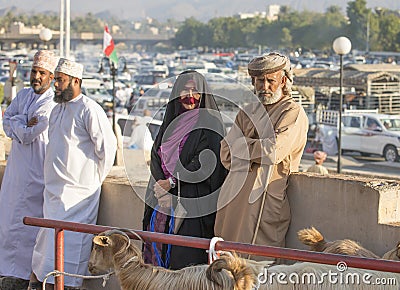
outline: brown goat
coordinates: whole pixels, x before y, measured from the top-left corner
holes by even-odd
[[[380,257],[368,250],[363,247],[358,243],[352,240],[347,239],[332,241],[326,241],[323,236],[318,230],[313,227],[309,228],[298,231],[298,239],[304,244],[310,246],[311,250],[314,251],[338,254],[356,256],[368,258],[372,258],[379,259]]]
[[[389,251],[383,255],[382,259],[391,260],[400,261],[400,241],[395,248]]]
[[[210,265],[205,265],[193,266],[174,271],[144,263],[141,251],[137,246],[130,242],[129,237],[123,232],[116,230],[111,230],[100,234],[92,239],[94,243],[89,262],[89,270],[92,274],[96,274],[107,271],[114,270],[123,290],[139,290],[146,289],[153,290],[165,289],[169,290],[182,289],[238,289],[251,289],[256,283],[256,278],[250,267],[247,266],[245,260],[234,256],[226,255],[215,261]]]

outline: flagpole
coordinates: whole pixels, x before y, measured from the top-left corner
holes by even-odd
[[[113,90],[112,97],[113,102],[112,111],[112,123],[113,131],[116,137],[118,138],[118,134],[116,124],[116,118],[115,114],[116,102],[115,97],[116,99],[115,77],[116,77],[118,63],[118,59],[115,50],[114,42],[110,33],[107,25],[106,24],[104,28],[103,49],[104,55],[108,57],[111,72],[112,80],[112,92]],[[114,165],[118,165],[118,151],[115,157],[114,164]],[[122,149],[122,144],[121,147]]]
[[[116,135],[116,125],[115,108],[116,105],[115,100],[115,93],[116,95],[115,83],[116,69],[113,61],[110,61],[111,65],[112,86],[113,97],[112,116],[112,121],[114,134]]]

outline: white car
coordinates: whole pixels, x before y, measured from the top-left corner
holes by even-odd
[[[117,112],[116,117],[116,123],[120,126],[123,139],[123,143],[125,144],[129,143],[131,135],[132,135],[132,130],[133,120],[137,117],[133,115],[119,114]],[[151,134],[152,139],[154,140],[157,134],[162,123],[162,121],[150,117],[147,122],[146,122]]]
[[[355,114],[347,113],[342,116],[342,150],[358,151],[363,155],[375,154],[383,156],[385,160],[391,162],[398,161],[400,153],[400,117],[396,115],[374,114]]]
[[[352,151],[359,152],[364,156],[368,156],[373,154],[383,156],[386,161],[392,162],[399,161],[400,151],[400,116],[374,113],[368,112],[358,112],[349,110],[342,113],[342,124],[341,145],[342,151]],[[323,136],[334,135],[338,140],[338,128],[337,124],[338,116],[338,111],[325,111],[319,116],[317,116],[319,127]]]
[[[102,81],[97,79],[88,77],[84,77],[82,81],[82,93],[87,96],[91,98],[104,107],[104,103],[112,103],[113,101],[113,97],[107,91]]]
[[[154,119],[162,120],[165,112],[166,106],[169,100],[172,89],[170,88],[160,89],[157,87],[149,90],[142,96],[137,99],[131,113],[132,115],[143,116],[145,110],[150,111],[151,115]]]

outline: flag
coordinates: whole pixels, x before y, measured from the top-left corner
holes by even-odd
[[[118,58],[116,52],[114,42],[110,33],[107,25],[106,24],[104,32],[103,45],[103,51],[106,56],[117,66],[118,62]]]

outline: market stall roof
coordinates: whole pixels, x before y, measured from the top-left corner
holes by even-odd
[[[400,82],[400,72],[393,71],[371,70],[373,71],[365,70],[356,70],[357,67],[350,66],[352,67],[346,67],[343,72],[343,87],[354,87],[363,88],[367,87],[367,84],[375,81],[392,83],[395,82]],[[302,86],[321,87],[338,87],[339,85],[340,72],[331,70],[309,68],[311,69],[300,69],[294,70],[295,77],[294,80],[294,85]]]

